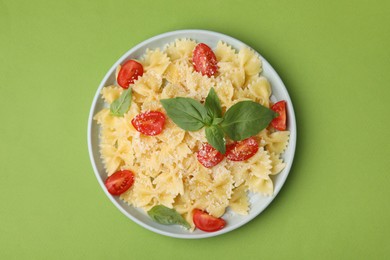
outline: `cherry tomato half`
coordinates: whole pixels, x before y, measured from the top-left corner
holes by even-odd
[[[286,101],[282,100],[274,104],[271,108],[273,110],[279,114],[279,116],[273,119],[271,123],[272,126],[276,129],[280,131],[282,131],[286,130],[286,118],[287,120],[286,113]]]
[[[255,138],[251,137],[244,140],[227,145],[226,150],[226,156],[229,160],[234,161],[243,161],[248,159],[254,155],[255,155],[259,148],[258,144]]]
[[[223,160],[224,156],[224,155],[207,143],[204,143],[200,149],[197,153],[197,158],[200,163],[206,168],[210,168],[216,165]]]
[[[118,171],[113,174],[106,179],[105,184],[106,187],[109,193],[113,195],[119,195],[125,192],[126,191],[133,185],[134,181],[134,175],[131,171],[127,170],[121,170],[123,171]]]
[[[210,215],[208,213],[198,209],[193,210],[193,221],[196,227],[203,231],[210,232],[214,232],[222,229],[226,224],[225,220],[221,218],[217,218]]]
[[[156,111],[151,111],[143,113],[142,113],[133,118],[131,122],[135,129],[143,134],[150,136],[158,135],[162,132],[165,122],[166,119],[164,114],[160,112]]]
[[[130,86],[129,85],[134,83],[134,81],[138,79],[138,77],[143,75],[143,65],[134,60],[128,60],[122,65],[120,70],[118,74],[117,81],[120,86],[125,89],[126,89]]]
[[[199,72],[203,75],[208,75],[206,76],[210,77],[216,73],[218,69],[216,56],[209,46],[203,43],[199,43],[195,48],[193,52],[193,61],[194,69],[198,72]]]

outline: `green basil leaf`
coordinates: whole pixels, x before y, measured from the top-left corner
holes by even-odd
[[[208,114],[211,118],[215,118],[217,117],[221,118],[222,116],[222,110],[219,99],[216,92],[215,92],[214,88],[211,88],[209,92],[207,98],[206,96],[205,104],[204,104]]]
[[[228,109],[224,116],[224,121],[220,124],[223,130],[231,139],[235,141],[239,141],[250,137],[257,134],[262,130],[268,126],[272,119],[276,117],[277,113],[263,106],[258,103],[251,101],[243,101],[237,103]]]
[[[200,102],[190,98],[176,97],[177,98],[165,99],[160,100],[169,117],[171,118],[173,122],[181,128],[187,131],[196,131],[200,129],[206,125],[211,124],[211,118],[207,115],[207,111],[204,106],[201,105]]]
[[[129,89],[124,90],[120,96],[119,98],[112,102],[110,106],[110,110],[112,115],[121,117],[128,111],[131,104],[132,98],[132,92],[131,88],[127,88]]]
[[[217,125],[221,123],[221,121],[222,123],[224,119],[222,118],[213,118],[212,126],[213,125]]]
[[[178,224],[183,226],[188,229],[191,228],[190,224],[175,210],[162,205],[159,205],[155,206],[147,212],[149,216],[150,216],[152,220],[158,223],[166,225],[171,225]]]
[[[224,137],[224,133],[221,127],[217,125],[213,125],[212,126],[208,126],[205,130],[206,138],[209,144],[221,153],[224,154],[226,153],[226,142]]]

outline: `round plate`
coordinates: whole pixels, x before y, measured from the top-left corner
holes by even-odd
[[[111,68],[106,74],[96,92],[90,111],[88,123],[88,145],[90,158],[97,180],[108,197],[117,208],[130,219],[142,226],[152,231],[166,236],[191,239],[215,236],[231,231],[245,224],[257,216],[266,208],[279,192],[283,185],[291,168],[295,151],[296,141],[296,125],[294,112],[291,100],[287,91],[282,81],[276,72],[266,60],[260,55],[263,66],[263,70],[262,74],[270,81],[272,88],[272,101],[283,100],[287,101],[288,130],[291,132],[289,144],[283,156],[286,166],[284,170],[273,178],[274,184],[274,196],[265,197],[258,194],[250,194],[250,199],[251,207],[248,215],[244,216],[236,214],[228,210],[223,217],[227,223],[226,227],[219,231],[210,233],[204,232],[198,229],[192,233],[177,225],[167,226],[153,222],[143,210],[130,206],[115,196],[110,195],[105,188],[104,182],[107,177],[100,155],[99,148],[99,127],[92,117],[104,107],[104,103],[100,96],[102,88],[116,83],[115,72],[118,65],[129,59],[133,59],[141,57],[147,49],[163,48],[167,44],[178,38],[190,38],[198,42],[202,42],[214,48],[220,40],[225,42],[237,49],[247,45],[240,41],[224,34],[202,30],[181,30],[166,33],[153,37],[139,44],[131,49],[120,58]]]

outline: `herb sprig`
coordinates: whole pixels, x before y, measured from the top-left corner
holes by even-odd
[[[205,127],[206,138],[210,145],[223,154],[226,152],[226,142],[225,135],[235,141],[240,141],[255,135],[268,126],[269,124],[278,114],[272,110],[267,108],[256,102],[252,101],[242,101],[237,103],[229,108],[223,116],[219,98],[215,90],[211,88],[205,101],[204,106],[198,101],[191,98],[178,97],[174,98],[160,100],[165,110],[174,123],[184,130],[189,131],[197,131]]]

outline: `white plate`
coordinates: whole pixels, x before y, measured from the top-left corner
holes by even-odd
[[[101,89],[106,86],[115,84],[115,71],[118,65],[122,63],[127,59],[138,58],[144,54],[146,49],[163,48],[166,44],[171,42],[178,38],[190,38],[199,42],[205,43],[212,48],[216,47],[217,43],[221,40],[239,49],[247,45],[242,42],[229,36],[215,32],[200,30],[180,30],[166,33],[153,37],[139,44],[131,49],[126,53],[113,65],[104,78],[96,92],[90,111],[88,123],[88,145],[90,158],[97,180],[108,197],[117,208],[130,219],[142,226],[152,231],[166,236],[191,239],[215,236],[231,231],[245,224],[257,216],[268,206],[278,193],[282,187],[286,179],[291,168],[295,151],[296,141],[296,125],[294,112],[291,100],[287,91],[282,81],[276,72],[266,60],[261,56],[263,67],[263,75],[268,78],[271,84],[273,93],[272,100],[287,100],[288,128],[291,132],[289,144],[283,156],[286,164],[285,169],[274,178],[274,195],[269,197],[264,197],[258,194],[250,196],[251,208],[249,214],[246,216],[237,215],[229,211],[222,217],[227,221],[227,226],[220,231],[208,233],[197,229],[191,233],[177,225],[169,226],[159,224],[152,221],[143,210],[129,206],[117,197],[109,194],[106,189],[104,183],[106,175],[99,151],[99,127],[93,119],[93,116],[105,106],[100,96]]]

